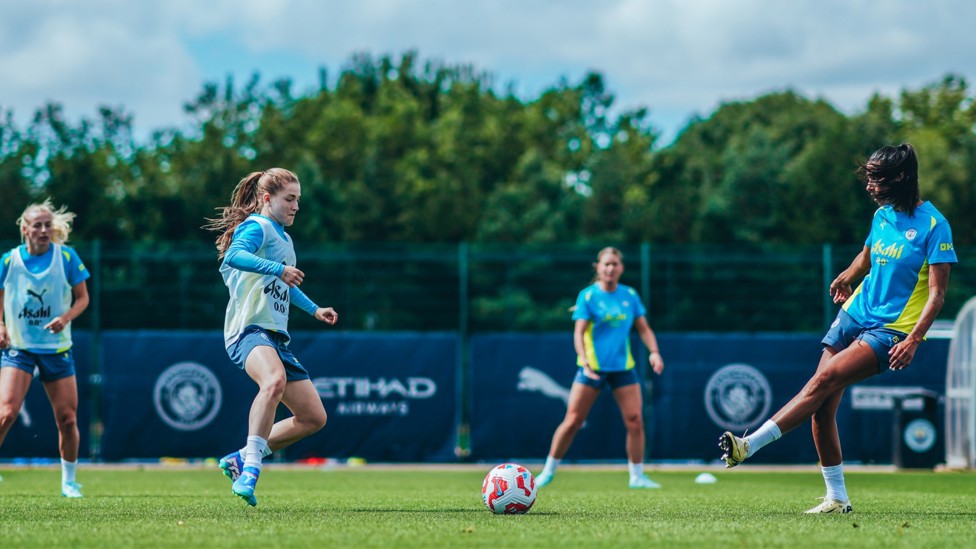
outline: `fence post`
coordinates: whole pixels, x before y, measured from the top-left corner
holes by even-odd
[[[833,277],[832,245],[829,243],[824,243],[822,250],[823,278],[823,296],[822,300],[823,308],[823,329],[826,330],[830,327],[834,314],[832,299],[829,290]]]
[[[91,412],[89,427],[89,448],[91,460],[95,461],[100,459],[102,424],[101,409],[102,365],[101,340],[101,295],[102,287],[101,283],[102,263],[101,242],[98,238],[92,242],[90,272],[91,287],[90,292],[91,330],[91,348],[90,352],[91,366],[89,374],[90,391],[91,391],[89,404]]]
[[[645,440],[650,441],[655,440],[653,405],[653,386],[652,373],[648,361],[647,351],[642,344],[639,348],[639,369],[646,382],[643,389],[643,406],[642,413],[645,429]],[[648,322],[652,322],[651,307],[652,302],[651,287],[651,247],[649,242],[641,242],[640,250],[641,274],[640,272],[641,288],[640,293],[646,305]],[[644,461],[651,459],[653,449],[651,444],[645,444]]]
[[[649,318],[650,317],[651,291],[651,247],[649,242],[642,242],[640,248],[641,274],[641,294],[647,306]]]
[[[458,248],[458,275],[459,279],[458,292],[459,301],[458,324],[459,346],[457,360],[457,382],[456,393],[459,397],[459,405],[456,419],[457,431],[455,454],[460,459],[466,459],[470,454],[470,422],[471,390],[470,383],[471,375],[469,371],[470,365],[468,360],[469,318],[469,246],[467,242],[460,242]]]

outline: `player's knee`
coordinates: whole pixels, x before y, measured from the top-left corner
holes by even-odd
[[[816,373],[809,386],[809,393],[816,395],[827,395],[832,393],[838,389],[838,378],[830,369]]]
[[[327,415],[324,409],[323,409],[320,414],[317,414],[312,417],[310,422],[312,428],[312,432],[316,432],[322,429],[326,425],[327,421]]]
[[[814,429],[819,429],[835,420],[836,410],[834,409],[827,409],[826,407],[822,407],[812,414],[812,421]]]
[[[633,414],[628,414],[624,416],[624,420],[625,426],[628,430],[633,431],[643,431],[643,419],[641,413],[635,413]]]
[[[287,381],[285,376],[283,373],[280,375],[275,375],[270,377],[263,382],[260,387],[260,391],[264,392],[271,398],[275,400],[280,400],[284,393]]]
[[[306,436],[317,432],[323,428],[327,421],[327,415],[324,409],[316,412],[303,414],[302,416],[296,418],[300,424]]]
[[[19,407],[15,408],[12,404],[0,404],[0,427],[5,427],[11,425],[16,419],[19,414]]]
[[[58,428],[62,431],[75,429],[77,425],[77,412],[73,409],[66,409],[62,410],[58,410],[55,414],[55,417]]]
[[[585,416],[578,414],[568,414],[563,423],[564,429],[570,433],[575,433],[579,431],[585,421]]]

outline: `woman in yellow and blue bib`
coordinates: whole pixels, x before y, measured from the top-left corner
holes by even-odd
[[[541,487],[550,483],[561,460],[566,453],[602,389],[609,386],[620,409],[626,428],[626,446],[631,488],[660,488],[643,471],[645,440],[641,384],[630,347],[630,331],[635,328],[641,340],[650,352],[649,361],[654,372],[660,374],[665,367],[656,338],[645,317],[646,309],[634,288],[618,283],[625,268],[620,250],[608,246],[600,251],[595,265],[595,281],[579,293],[573,314],[574,325],[574,345],[577,356],[577,372],[571,388],[566,415],[554,434],[544,468],[536,478],[537,485]]]

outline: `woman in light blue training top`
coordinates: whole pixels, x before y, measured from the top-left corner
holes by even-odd
[[[0,363],[0,445],[19,415],[36,367],[53,409],[58,430],[62,470],[61,492],[64,497],[81,499],[80,485],[75,481],[80,438],[77,422],[78,394],[74,361],[72,353],[71,322],[85,310],[89,302],[86,281],[90,276],[75,250],[65,244],[71,231],[71,223],[76,215],[63,208],[54,209],[50,201],[29,205],[17,221],[24,243],[0,257],[0,305],[4,314],[0,320],[0,349],[4,349]]]
[[[207,227],[221,232],[216,242],[219,255],[223,260],[220,270],[230,295],[224,326],[225,346],[230,357],[260,387],[250,409],[246,446],[220,459],[219,466],[233,482],[232,492],[253,506],[258,505],[254,493],[264,457],[320,430],[326,423],[326,412],[306,370],[288,348],[290,337],[287,330],[288,316],[292,303],[325,324],[334,325],[339,317],[332,307],[319,307],[298,288],[305,274],[297,268],[293,241],[284,229],[293,223],[299,207],[301,187],[296,174],[281,168],[272,168],[266,171],[251,173],[239,182],[232,195],[232,204],[222,210],[221,217],[212,221]],[[284,403],[294,415],[275,423],[275,412],[279,402]]]
[[[718,441],[728,468],[736,466],[763,447],[812,417],[812,430],[826,486],[826,494],[821,503],[806,513],[848,513],[852,511],[843,476],[841,447],[836,421],[836,414],[846,387],[887,370],[897,371],[908,367],[925,335],[943,306],[951,266],[956,260],[949,223],[935,206],[920,199],[917,152],[910,144],[886,146],[873,153],[857,171],[870,196],[880,207],[875,212],[870,231],[860,255],[830,284],[829,291],[835,303],[844,303],[822,342],[823,350],[816,372],[795,397],[751,435],[741,438],[727,431]],[[853,292],[851,286],[859,280],[860,284]]]
[[[632,288],[618,282],[625,268],[620,250],[608,247],[598,252],[595,281],[579,293],[574,310],[574,345],[577,356],[577,372],[571,388],[566,415],[554,433],[549,453],[544,468],[536,478],[538,487],[546,486],[553,480],[556,469],[588,415],[601,390],[609,386],[620,409],[626,428],[626,452],[628,457],[631,488],[660,488],[643,471],[645,440],[641,386],[630,347],[630,332],[634,327],[650,353],[649,362],[655,373],[660,374],[664,368],[664,363],[653,331],[645,318],[646,310],[637,292]]]

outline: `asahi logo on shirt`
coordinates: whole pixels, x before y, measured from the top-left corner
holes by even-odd
[[[51,317],[51,305],[44,306],[43,294],[48,290],[46,288],[39,293],[31,289],[26,290],[29,299],[18,315],[18,319],[24,319],[29,326],[38,326],[46,323],[45,321]],[[30,305],[35,299],[40,305],[35,308],[31,308]]]
[[[287,313],[288,311],[289,296],[286,288],[279,286],[277,279],[274,279],[264,287],[264,293],[270,297],[273,303],[274,310],[281,313]]]

